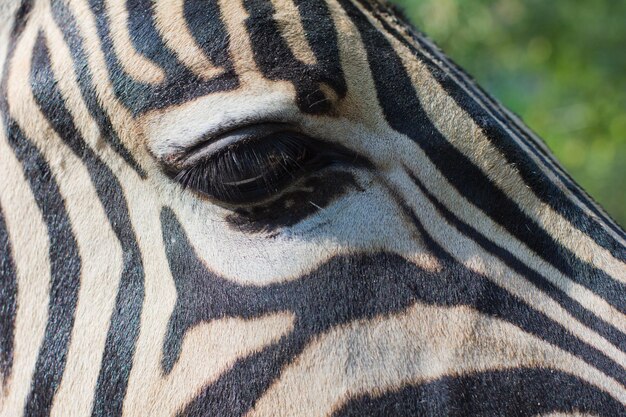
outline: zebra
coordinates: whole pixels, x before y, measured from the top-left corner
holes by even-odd
[[[478,86],[391,6],[379,0],[5,0],[0,7],[0,329],[0,416],[411,416],[626,416],[626,234],[565,172],[538,136]]]

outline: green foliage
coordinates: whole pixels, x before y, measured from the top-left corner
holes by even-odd
[[[626,20],[626,1],[622,0],[409,0],[395,0],[419,29],[428,34],[452,58],[477,79],[482,86],[517,114],[544,139],[575,180],[603,206],[617,221],[626,227]]]

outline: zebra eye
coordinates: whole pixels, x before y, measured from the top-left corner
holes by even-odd
[[[223,203],[235,205],[255,203],[271,197],[312,170],[318,169],[332,162],[334,158],[332,151],[323,151],[320,142],[290,129],[288,125],[274,124],[265,124],[233,131],[208,144],[201,144],[188,152],[178,169],[172,173],[173,178],[186,188]]]

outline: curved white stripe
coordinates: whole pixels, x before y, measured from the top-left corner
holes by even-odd
[[[332,330],[313,341],[281,374],[280,378],[257,403],[247,417],[274,416],[309,417],[330,415],[350,399],[365,394],[379,395],[412,384],[419,384],[447,376],[459,376],[470,373],[526,367],[554,369],[573,375],[609,393],[619,401],[626,405],[626,390],[620,384],[573,356],[503,321],[482,315],[467,307],[446,308],[417,304],[404,312],[390,316],[354,322]]]
[[[106,12],[109,18],[110,28],[110,35],[112,39],[114,47],[114,51],[124,71],[137,81],[145,83],[154,84],[162,83],[165,79],[165,71],[155,63],[137,51],[132,42],[128,28],[128,13],[126,7],[126,2],[122,0],[105,0]]]
[[[199,45],[189,30],[184,14],[184,0],[174,0],[172,1],[158,1],[154,2],[155,21],[157,29],[165,41],[165,43],[187,67],[191,69],[198,76],[206,80],[213,78],[223,73],[223,69],[214,66]]]
[[[302,23],[301,16],[293,0],[271,0],[274,6],[275,11],[274,18],[277,25],[282,35],[295,57],[304,64],[311,65],[317,64],[317,59],[310,47]]]
[[[460,77],[467,85],[457,84],[501,126],[510,136],[543,171],[551,181],[564,191],[574,204],[582,209],[587,215],[597,220],[599,225],[609,234],[620,243],[626,245],[626,240],[605,225],[603,219],[598,219],[596,214],[586,207],[577,196],[572,195],[562,181],[552,172],[551,168],[565,176],[568,176],[567,172],[563,169],[545,143],[513,113],[495,99],[488,97],[477,88],[472,88],[475,82],[461,71],[458,76],[449,69],[453,65],[449,60],[432,41],[400,23],[390,12],[384,15],[403,37],[418,50],[431,60],[432,64],[436,66],[457,82]],[[530,137],[530,143],[519,135],[513,132],[512,127],[495,118],[493,113],[488,107],[486,103],[493,100],[500,111],[512,121],[517,129]],[[540,148],[549,156],[545,163],[529,149],[533,146]],[[419,39],[431,48],[433,55],[428,51],[424,49],[412,39],[411,34]],[[592,199],[588,199],[588,203],[604,214],[604,209],[596,204]],[[606,220],[616,227],[621,228],[610,217],[605,214]],[[584,196],[585,192],[578,185],[574,184]]]
[[[139,341],[123,411],[123,416],[147,415],[157,417],[169,417],[181,412],[185,405],[192,401],[202,388],[208,385],[233,366],[235,362],[275,342],[292,330],[293,318],[290,313],[279,313],[249,320],[235,319],[224,319],[198,325],[186,334],[179,359],[171,373],[163,375],[161,364],[161,350],[164,340],[154,340],[154,334],[164,335],[169,315],[160,315],[158,319],[147,317],[155,312],[162,313],[166,310],[158,309],[159,300],[149,296],[147,305],[157,308],[144,315],[142,322],[142,333],[144,340]]]
[[[50,279],[49,248],[47,229],[33,195],[23,175],[23,169],[6,140],[3,125],[0,129],[0,179],[0,204],[4,213],[11,242],[16,271],[17,287],[17,309],[15,319],[15,327],[13,353],[14,357],[12,372],[5,392],[0,394],[0,416],[13,417],[21,414],[30,389],[32,376],[45,330],[48,314],[48,304]],[[29,219],[26,224],[24,218]]]
[[[141,167],[153,163],[152,158],[145,152],[141,133],[129,111],[117,98],[112,85],[101,44],[94,15],[85,0],[75,0],[68,3],[69,9],[75,17],[79,35],[83,40],[83,45],[88,66],[92,76],[95,91],[102,107],[111,120],[113,128],[125,146]],[[127,173],[127,164],[122,157],[116,155],[108,158],[108,162],[114,171],[124,171],[124,177],[138,177],[137,172]]]

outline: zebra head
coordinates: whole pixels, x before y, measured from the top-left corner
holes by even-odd
[[[3,415],[305,415],[532,415],[574,412],[617,417],[626,403],[625,234],[562,170],[540,139],[478,87],[422,35],[385,4],[369,0],[27,0],[7,3],[0,13],[8,24],[1,29],[0,140],[0,371]]]

